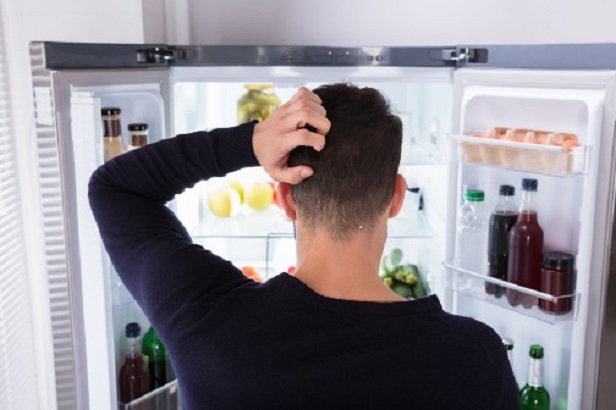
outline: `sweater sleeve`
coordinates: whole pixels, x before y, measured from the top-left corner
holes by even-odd
[[[229,262],[194,244],[185,228],[166,204],[176,195],[193,186],[199,181],[226,174],[244,167],[258,165],[252,146],[253,122],[236,127],[182,135],[155,143],[117,157],[98,168],[91,177],[89,185],[89,201],[105,247],[120,278],[154,325],[163,328],[179,317],[178,313],[187,305],[199,303],[212,307],[220,297],[236,287],[247,282],[242,273]]]

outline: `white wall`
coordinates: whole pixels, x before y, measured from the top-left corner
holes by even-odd
[[[478,43],[553,43],[616,42],[616,30],[614,22],[616,15],[616,0],[427,0],[261,0],[179,0],[189,4],[190,35],[188,40],[194,44],[289,44],[349,46],[366,45],[400,46],[407,45],[452,45]]]
[[[13,125],[17,151],[18,170],[22,183],[20,187],[24,212],[24,229],[27,245],[28,266],[34,329],[34,347],[37,358],[37,380],[33,381],[32,393],[37,395],[40,409],[55,409],[55,386],[51,339],[47,283],[42,246],[43,235],[40,211],[39,188],[37,184],[36,148],[33,130],[33,105],[28,43],[35,40],[61,41],[120,42],[143,42],[143,16],[141,0],[0,0],[2,4],[2,18],[7,40],[7,58],[14,118]]]

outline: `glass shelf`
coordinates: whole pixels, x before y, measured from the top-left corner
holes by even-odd
[[[197,240],[211,238],[266,239],[273,237],[294,237],[294,228],[292,222],[285,218],[281,211],[273,207],[263,212],[242,213],[230,218],[218,218],[209,213],[204,218],[203,222],[191,232],[191,236]],[[419,212],[416,217],[398,217],[390,220],[388,224],[388,238],[429,238],[433,236],[433,232],[428,223],[423,213]]]
[[[170,382],[128,403],[119,403],[118,406],[119,410],[180,410],[181,408],[180,394],[177,382],[177,379]]]
[[[562,177],[566,176],[583,174],[587,173],[588,156],[589,148],[581,145],[570,147],[523,142],[515,142],[507,140],[493,138],[462,135],[449,135],[449,139],[459,143],[462,158],[465,162],[473,164],[491,166]]]
[[[410,144],[402,149],[400,166],[427,165],[433,165],[437,163],[437,159],[431,151],[420,144],[415,142]]]
[[[458,267],[450,261],[444,261],[443,265],[446,271],[446,287],[458,293],[469,296],[536,319],[553,324],[560,322],[573,321],[577,319],[577,305],[579,294],[555,296],[520,286],[501,280],[466,270]],[[570,311],[559,314],[555,312],[556,308],[562,308]],[[486,289],[490,290],[492,294],[488,294]],[[517,304],[514,307],[511,303]]]

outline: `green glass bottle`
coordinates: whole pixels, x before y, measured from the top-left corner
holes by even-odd
[[[165,385],[168,381],[167,375],[168,357],[166,350],[162,342],[157,335],[153,327],[150,327],[142,339],[142,354],[148,358],[148,365],[150,377],[150,389],[152,390]]]
[[[528,381],[520,393],[520,404],[522,410],[550,410],[550,397],[548,392],[543,385],[543,366],[544,350],[542,346],[536,344],[531,346],[529,354],[530,358],[529,366]]]
[[[512,368],[512,372],[513,370],[513,354],[514,344],[511,338],[502,338],[502,342],[505,349],[506,350],[509,363]],[[516,379],[516,387],[517,385],[519,391],[519,385]],[[515,375],[514,373],[514,377],[515,379]]]

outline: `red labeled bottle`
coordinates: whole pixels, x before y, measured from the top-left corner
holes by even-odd
[[[139,341],[141,329],[138,323],[132,322],[126,325],[126,334],[128,347],[126,356],[123,365],[121,366],[119,378],[120,402],[125,404],[140,397],[149,392],[150,388],[150,379],[147,365],[140,350],[140,345]]]
[[[522,199],[517,222],[510,230],[507,278],[509,282],[534,290],[540,290],[540,281],[544,236],[543,231],[538,222],[536,199],[538,183],[537,179],[522,179]],[[511,289],[507,289],[507,300],[513,307],[521,304],[526,308],[532,307],[537,301],[535,297]]]

